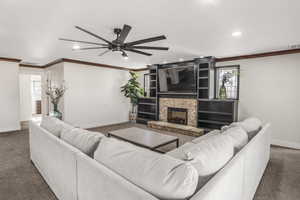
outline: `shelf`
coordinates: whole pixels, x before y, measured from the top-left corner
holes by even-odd
[[[156,82],[156,80],[150,80],[150,82]]]
[[[208,87],[201,87],[197,88],[200,90],[208,89]]]
[[[138,98],[145,99],[149,99],[154,100],[155,99],[156,101],[156,98],[154,97],[140,97]]]
[[[150,87],[151,90],[155,89],[156,91],[156,87]]]
[[[228,125],[231,123],[229,122],[216,121],[210,120],[198,120],[198,122],[207,123],[221,125]]]
[[[155,73],[149,73],[150,77],[152,75],[153,76],[157,74]]]
[[[210,69],[208,68],[200,68],[199,71],[208,71]]]
[[[155,103],[147,103],[139,102],[138,104],[144,105],[148,105],[155,106],[157,104]]]
[[[197,99],[203,101],[208,101],[223,102],[234,102],[239,100],[227,99],[214,99],[202,98]]]
[[[138,111],[138,113],[143,114],[150,115],[154,115],[155,117],[156,113],[146,112],[142,111]]]
[[[226,115],[230,116],[234,114],[230,113],[224,112],[208,111],[205,111],[201,110],[203,111],[198,111],[198,113],[214,114],[222,115]]]
[[[199,77],[199,79],[208,79],[208,77]]]

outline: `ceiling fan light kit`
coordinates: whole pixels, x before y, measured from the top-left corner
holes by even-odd
[[[126,43],[125,41],[130,32],[132,28],[131,26],[124,24],[123,29],[117,28],[114,29],[114,33],[117,36],[115,40],[111,41],[109,41],[104,38],[85,29],[81,27],[77,26],[75,26],[75,28],[92,36],[100,40],[105,43],[102,43],[92,42],[86,41],[69,39],[65,38],[59,38],[59,40],[71,42],[73,42],[85,44],[96,45],[96,46],[81,48],[81,47],[74,49],[73,47],[73,50],[89,50],[102,49],[106,49],[105,51],[100,54],[99,55],[99,56],[103,56],[105,54],[109,52],[119,51],[123,57],[124,59],[128,59],[128,56],[126,52],[131,52],[147,56],[152,56],[152,54],[141,50],[159,50],[166,51],[170,48],[166,47],[146,46],[135,46],[141,44],[164,40],[167,38],[163,35],[149,38]]]

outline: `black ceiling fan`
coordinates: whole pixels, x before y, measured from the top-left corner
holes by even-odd
[[[95,46],[75,49],[78,50],[83,50],[102,49],[106,49],[105,51],[98,55],[101,56],[111,51],[119,51],[123,54],[121,55],[125,58],[128,58],[126,51],[132,52],[148,56],[151,56],[152,54],[147,52],[141,51],[139,50],[166,50],[170,49],[167,47],[143,46],[135,46],[138,45],[166,39],[166,36],[163,35],[135,41],[131,42],[125,42],[126,39],[132,27],[131,26],[124,24],[123,29],[117,28],[114,29],[114,32],[117,36],[115,40],[111,41],[109,41],[81,27],[77,26],[74,27],[100,40],[105,43],[102,43],[93,42],[77,40],[63,38],[59,38],[59,40],[87,44],[93,45]]]

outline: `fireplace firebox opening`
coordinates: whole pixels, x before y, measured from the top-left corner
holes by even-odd
[[[167,117],[168,122],[173,123],[185,125],[187,125],[188,115],[188,110],[184,108],[180,108],[168,107],[168,119]]]

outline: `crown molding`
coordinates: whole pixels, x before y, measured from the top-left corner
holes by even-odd
[[[218,58],[216,58],[216,62],[237,61],[235,60],[238,60],[251,59],[264,57],[277,56],[291,54],[295,54],[300,53],[300,49],[290,49],[286,50],[274,51],[261,53],[253,54],[243,55],[230,57]]]
[[[131,69],[131,71],[137,72],[146,71],[150,69],[148,68],[139,68],[137,69]]]
[[[0,61],[4,61],[13,62],[17,62],[17,63],[21,62],[21,59],[11,58],[4,57],[0,57]]]
[[[34,68],[39,69],[44,69],[44,66],[39,65],[35,65],[25,64],[20,63],[19,66],[20,67]]]

